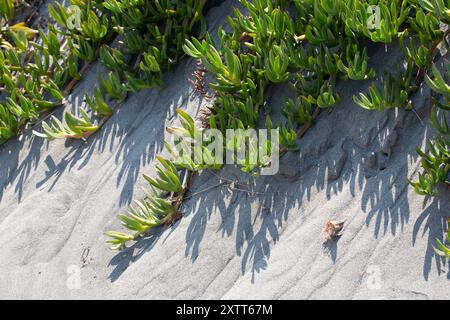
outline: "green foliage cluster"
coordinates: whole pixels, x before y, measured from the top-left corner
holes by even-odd
[[[16,0],[0,0],[0,17],[4,18],[5,19],[11,20],[14,18],[15,12]]]
[[[12,24],[10,19],[15,15],[7,15],[2,8],[0,22],[0,92],[1,96],[0,105],[0,143],[17,134],[24,124],[38,119],[40,113],[60,105],[64,95],[62,89],[68,76],[66,62],[70,53],[63,52],[61,40],[57,37],[57,31],[51,27],[47,31],[30,29],[23,22]]]
[[[100,129],[102,121],[99,123],[93,123],[88,113],[85,109],[81,108],[79,109],[81,116],[77,116],[69,112],[64,113],[65,123],[62,123],[56,116],[51,117],[53,123],[49,125],[45,121],[42,126],[43,132],[32,131],[35,135],[46,139],[50,141],[56,139],[64,139],[68,138],[77,139],[83,139],[88,137],[95,132]],[[102,119],[106,119],[112,115],[113,111],[105,101],[99,89],[96,87],[93,99],[86,94],[85,98],[88,105],[95,115]]]
[[[146,191],[146,197],[142,200],[136,200],[127,213],[118,215],[118,217],[124,227],[134,232],[133,234],[129,234],[115,231],[109,231],[104,234],[111,238],[108,242],[113,250],[120,249],[129,241],[134,240],[143,235],[151,228],[170,222],[178,211],[178,203],[180,196],[183,192],[182,182],[178,171],[173,162],[157,156],[161,166],[156,166],[158,177],[154,179],[144,174],[144,177],[152,187],[152,192]]]
[[[182,47],[185,38],[191,35],[196,24],[201,23],[204,27],[204,19],[201,15],[205,0],[189,0],[185,1],[163,0],[154,1],[144,0],[120,0],[92,1],[72,0],[71,3],[81,9],[81,15],[77,26],[73,27],[74,22],[69,9],[59,5],[55,8],[50,6],[51,14],[59,24],[65,27],[69,35],[69,45],[78,55],[80,59],[91,62],[98,58],[111,71],[101,82],[102,92],[119,101],[123,100],[128,92],[135,92],[142,89],[162,84],[162,72],[168,70],[179,61],[183,54]],[[110,41],[118,37],[119,41],[111,48]]]
[[[432,141],[430,138],[427,142],[428,150],[424,151],[417,147],[417,151],[422,159],[421,163],[425,173],[419,173],[418,181],[410,181],[410,183],[418,194],[425,195],[437,195],[437,184],[444,183],[450,186],[450,130],[447,121],[446,114],[450,109],[450,86],[445,81],[443,76],[434,65],[432,68],[433,78],[427,75],[425,77],[426,82],[431,89],[442,97],[442,99],[433,98],[433,108],[431,112],[431,122],[437,133],[436,137]],[[450,64],[447,60],[446,67],[447,78],[450,79]]]

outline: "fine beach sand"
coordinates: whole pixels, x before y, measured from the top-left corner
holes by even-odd
[[[279,175],[254,178],[229,165],[215,174],[206,171],[194,177],[187,200],[182,207],[184,218],[171,227],[158,229],[121,252],[110,251],[106,243],[105,231],[122,230],[116,216],[134,200],[144,196],[142,188],[148,186],[141,174],[154,174],[155,156],[162,151],[166,126],[177,122],[175,108],[183,108],[193,117],[210,102],[192,93],[191,75],[197,66],[195,59],[185,58],[165,79],[166,87],[146,90],[130,95],[101,130],[85,142],[60,140],[49,142],[33,136],[30,130],[0,147],[0,299],[67,299],[221,299],[448,299],[450,295],[450,264],[433,252],[435,238],[442,239],[450,207],[450,191],[442,188],[439,198],[427,198],[417,195],[407,181],[421,171],[415,147],[434,135],[429,119],[431,92],[424,83],[412,98],[416,111],[392,110],[381,112],[370,112],[357,107],[351,98],[354,94],[366,90],[370,82],[341,81],[337,86],[343,101],[330,112],[323,112],[315,124],[299,142],[300,152],[287,154],[281,158]],[[90,93],[105,69],[96,61],[68,98],[67,111],[83,99],[84,93]],[[383,67],[394,70],[401,56],[400,48],[393,46],[370,46],[371,63],[381,73]],[[208,28],[214,33],[238,3],[227,0],[207,12]],[[268,109],[275,118],[289,92],[286,85],[269,88]],[[340,239],[324,243],[323,226],[327,220],[346,220]],[[251,194],[222,185],[194,195],[189,195],[219,184],[219,176],[236,181],[235,189],[252,189]],[[80,266],[81,286],[73,289],[70,281]],[[59,117],[63,111],[61,107],[56,113]]]

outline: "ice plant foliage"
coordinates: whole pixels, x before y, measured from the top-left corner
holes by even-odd
[[[200,31],[204,29],[204,19],[202,13],[205,0],[190,0],[182,1],[164,0],[158,1],[138,0],[90,1],[72,0],[65,6],[57,2],[49,6],[50,15],[56,21],[57,25],[50,24],[41,30],[29,28],[24,22],[13,23],[15,4],[25,5],[21,1],[1,0],[0,5],[0,72],[0,90],[6,98],[0,101],[0,143],[19,133],[26,124],[38,120],[41,113],[46,112],[61,104],[64,96],[82,76],[88,64],[98,59],[111,71],[101,82],[100,87],[104,102],[108,98],[123,101],[129,92],[133,92],[149,87],[162,84],[162,73],[175,65],[184,54],[182,48],[185,38],[191,35],[196,25],[201,26]],[[84,137],[85,133],[74,132],[70,124],[63,124],[64,130],[52,119],[53,125],[43,124],[43,133],[37,132],[39,136],[51,139],[55,137],[76,138]],[[96,99],[95,104],[89,102],[87,107],[104,107],[105,103],[100,103],[97,92],[94,97],[86,100]],[[56,130],[61,132],[52,136],[47,133]],[[92,109],[94,113],[99,114],[99,109]],[[72,114],[64,118],[74,118]],[[107,110],[108,117],[112,110]],[[114,39],[119,39],[112,45]]]
[[[111,238],[108,242],[111,246],[111,249],[120,249],[129,241],[134,240],[143,235],[151,228],[170,222],[178,211],[179,197],[183,190],[182,182],[178,172],[175,166],[172,162],[161,157],[157,157],[162,167],[157,166],[158,178],[154,179],[144,174],[144,178],[152,185],[153,192],[146,191],[146,197],[142,200],[136,200],[127,213],[128,214],[120,214],[118,217],[124,227],[134,232],[132,235],[126,233],[113,231],[106,232],[105,235]],[[164,195],[167,192],[171,192],[169,196]]]
[[[284,1],[261,0],[249,1],[242,0],[242,4],[249,10],[247,15],[237,9],[229,22],[232,31],[227,32],[219,27],[219,44],[208,33],[203,40],[194,38],[185,41],[184,49],[187,54],[200,60],[205,67],[216,76],[216,83],[210,84],[218,93],[212,116],[222,128],[235,128],[239,126],[254,127],[258,121],[259,112],[265,102],[264,93],[268,85],[281,82],[291,82],[296,89],[298,99],[287,101],[283,113],[287,119],[284,129],[313,122],[313,110],[331,108],[341,101],[335,87],[338,79],[366,80],[376,77],[375,69],[370,68],[366,45],[368,40],[387,44],[399,38],[410,40],[409,34],[422,39],[423,48],[408,50],[410,63],[396,74],[385,73],[382,88],[372,84],[368,94],[364,93],[354,99],[359,106],[371,110],[382,110],[388,108],[412,108],[408,96],[417,88],[412,82],[419,69],[431,61],[425,46],[429,42],[442,40],[443,35],[438,26],[439,18],[423,11],[418,3],[410,1],[364,1],[342,0],[296,1],[292,4]],[[422,27],[430,21],[435,28],[427,27],[422,33]]]
[[[0,104],[0,143],[19,133],[26,125],[39,119],[41,113],[50,112],[56,107],[62,104],[65,95],[71,88],[70,83],[81,78],[81,49],[73,47],[73,39],[65,31],[50,24],[45,27],[46,31],[39,26],[35,29],[30,28],[23,22],[13,24],[13,14],[6,14],[5,0],[0,5],[1,11],[0,41],[1,45],[0,56],[0,88],[3,98]],[[97,129],[88,118],[86,110],[79,110],[83,117],[77,117],[69,113],[63,117],[68,121],[64,124],[53,116],[51,125],[43,124],[44,133],[36,134],[50,139],[66,137],[80,138],[86,136],[88,131]],[[56,21],[69,18],[51,9]]]
[[[111,245],[111,249],[121,249],[127,241],[135,240],[140,236],[144,235],[149,229],[172,221],[179,211],[179,207],[183,198],[186,186],[181,179],[179,170],[186,168],[160,156],[156,156],[160,164],[156,166],[157,177],[154,178],[147,175],[143,175],[152,188],[152,192],[145,191],[147,196],[142,200],[138,200],[131,206],[126,214],[122,214],[118,216],[123,226],[129,230],[135,232],[131,235],[126,233],[113,231],[106,232],[105,234],[112,239],[107,242]],[[194,136],[194,121],[186,114],[180,110],[177,111],[184,116],[183,127],[174,129],[187,136]],[[191,171],[196,169],[190,166]],[[184,174],[187,175],[187,170]]]
[[[410,181],[416,192],[423,195],[437,195],[436,186],[440,183],[444,183],[450,187],[450,132],[449,125],[447,121],[446,114],[450,109],[450,86],[445,81],[443,76],[433,64],[432,71],[432,77],[425,75],[425,81],[432,90],[441,96],[441,99],[433,99],[433,108],[431,114],[431,122],[437,133],[435,140],[428,140],[427,145],[427,150],[424,151],[417,147],[417,151],[422,159],[421,163],[425,173],[419,173],[418,181]],[[445,62],[447,77],[450,80],[450,63]]]
[[[43,125],[43,133],[41,133],[34,131],[35,135],[51,140],[65,138],[83,138],[87,137],[94,132],[98,130],[98,126],[92,123],[88,114],[84,109],[80,108],[81,117],[76,116],[71,113],[65,113],[65,123],[63,124],[59,119],[52,115],[52,122],[51,126],[44,122]]]
[[[437,247],[438,248],[434,247],[435,252],[439,255],[447,258],[450,259],[450,218],[448,218],[447,228],[447,234],[443,244],[439,239],[436,239]],[[447,244],[447,245],[445,244],[446,242]]]
[[[404,70],[399,71],[394,75],[385,71],[382,88],[380,88],[374,84],[370,86],[368,94],[360,93],[359,97],[354,96],[354,102],[361,107],[368,110],[377,110],[381,111],[390,108],[402,108],[411,109],[412,105],[409,99],[410,93],[416,88],[411,84],[413,75],[413,66],[410,62]]]
[[[13,19],[14,17],[15,8],[16,0],[1,0],[0,3],[0,16],[7,19]]]

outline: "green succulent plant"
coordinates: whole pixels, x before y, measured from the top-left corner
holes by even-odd
[[[101,62],[109,69],[114,71],[118,73],[118,74],[122,74],[129,69],[128,64],[126,63],[124,54],[120,50],[110,47],[104,44],[100,49],[99,57]]]
[[[335,86],[332,84],[325,84],[322,88],[320,93],[315,102],[319,108],[323,109],[327,109],[332,107],[339,103],[341,99],[339,95],[335,93]]]
[[[443,182],[450,186],[450,182],[448,176],[450,169],[450,140],[445,141],[441,138],[438,138],[434,141],[429,140],[427,146],[429,147],[427,152],[422,151],[420,148],[416,148],[417,152],[422,158],[421,164],[425,172],[423,174],[419,173],[418,181],[409,181],[419,195],[437,195],[436,187],[438,183]]]
[[[112,115],[113,111],[113,110],[106,102],[99,88],[95,88],[94,93],[93,99],[91,99],[87,94],[85,97],[86,101],[90,107],[93,111],[95,115],[102,117],[108,117]]]
[[[345,31],[348,36],[354,37],[358,35],[363,35],[368,38],[373,42],[390,43],[397,38],[400,28],[407,18],[411,11],[411,6],[407,0],[399,1],[393,1],[383,0],[375,2],[371,1],[351,1],[343,1],[342,5],[343,19],[346,25]],[[376,15],[371,11],[374,5],[379,11]]]
[[[146,73],[158,73],[161,71],[160,67],[160,63],[157,61],[160,61],[160,53],[158,49],[159,48],[153,47],[147,52],[145,52],[143,57],[143,61],[141,61],[139,65],[140,69]]]
[[[74,56],[83,61],[89,62],[90,63],[96,60],[97,56],[97,53],[95,49],[94,50],[94,45],[89,41],[84,40],[83,38],[78,35],[73,35],[72,37],[68,39],[68,45],[70,49]]]
[[[148,232],[151,228],[159,226],[168,221],[171,216],[177,212],[177,208],[169,201],[163,198],[151,194],[147,192],[147,197],[143,200],[135,200],[134,205],[130,206],[129,210],[126,215],[122,214],[117,216],[123,226],[134,233],[133,235],[115,231],[106,232],[105,235],[111,238],[111,239],[107,241],[111,246],[111,250],[117,250],[123,248],[126,242],[134,240],[138,237],[143,235]]]
[[[136,92],[144,88],[162,85],[164,72],[169,70],[186,54],[199,60],[216,80],[208,86],[215,92],[208,123],[211,129],[248,129],[257,127],[266,108],[266,94],[270,85],[287,82],[293,86],[295,98],[285,102],[282,112],[287,121],[277,126],[282,151],[297,150],[298,126],[307,127],[313,124],[319,111],[337,106],[341,102],[336,81],[373,79],[377,74],[370,64],[366,46],[370,43],[390,44],[398,40],[408,65],[395,74],[385,73],[381,86],[372,85],[367,92],[354,97],[355,103],[364,109],[412,108],[410,96],[417,89],[422,77],[439,98],[434,98],[430,120],[437,133],[436,139],[427,142],[427,150],[418,149],[424,171],[412,185],[418,193],[435,195],[438,183],[448,183],[449,159],[449,132],[446,114],[449,110],[450,90],[447,79],[450,75],[449,63],[445,74],[441,75],[432,63],[436,55],[436,49],[448,34],[444,25],[450,24],[450,0],[296,0],[292,2],[275,0],[241,0],[244,10],[236,8],[227,29],[219,27],[217,41],[206,32],[202,12],[205,0],[172,1],[122,0],[88,1],[71,0],[69,4],[77,7],[79,11],[76,15],[60,3],[49,6],[50,15],[59,25],[33,31],[22,22],[12,25],[16,0],[0,0],[0,15],[3,20],[0,29],[0,89],[4,98],[0,104],[0,141],[4,141],[18,133],[27,122],[36,121],[43,112],[61,104],[64,96],[82,76],[87,66],[98,58],[109,71],[92,96],[85,95],[87,104],[101,120],[98,124],[81,108],[78,116],[68,112],[63,123],[54,116],[49,124],[43,122],[43,132],[35,134],[51,140],[58,138],[85,138],[100,128],[113,111],[106,101],[105,95],[121,103],[129,92]],[[166,222],[176,213],[185,189],[178,170],[185,169],[194,172],[207,168],[221,169],[206,140],[200,147],[178,158],[167,142],[172,158],[168,160],[158,157],[157,178],[145,177],[157,192],[133,205],[129,214],[118,216],[123,225],[135,233],[131,235],[119,232],[107,233],[114,248],[121,248],[126,241],[134,240],[151,228]],[[177,110],[182,126],[167,128],[170,133],[193,140],[201,129],[187,113]],[[268,165],[267,159],[252,159],[246,157],[238,160],[242,170],[257,175],[257,169]],[[269,117],[266,121],[268,129],[273,127]],[[267,151],[275,151],[269,141]],[[247,142],[252,149],[256,146]]]
[[[111,238],[108,242],[113,250],[119,249],[123,248],[126,242],[134,240],[148,232],[151,228],[159,226],[173,221],[179,209],[180,200],[183,194],[183,188],[178,171],[172,161],[156,156],[162,167],[156,166],[158,177],[152,178],[144,174],[144,178],[149,182],[152,187],[153,193],[146,191],[146,198],[142,200],[135,200],[126,215],[122,214],[118,217],[124,227],[134,232],[134,235],[114,231],[106,232],[105,235]],[[162,196],[163,192],[171,192],[171,196]]]
[[[105,15],[100,18],[94,11],[90,10],[88,11],[86,22],[81,25],[81,33],[83,37],[90,40],[95,43],[97,43],[103,39],[107,35],[108,31],[108,19]]]
[[[18,119],[24,119],[21,121],[30,120],[34,120],[38,118],[38,113],[34,106],[33,102],[27,97],[23,95],[21,91],[17,89],[14,89],[11,96],[6,99],[5,105],[11,113],[15,115]]]
[[[177,113],[180,115],[181,127],[172,126],[166,128],[167,131],[182,141],[176,141],[175,146],[166,141],[165,144],[166,148],[172,156],[172,161],[176,167],[186,169],[194,172],[209,168],[215,170],[220,169],[223,165],[223,155],[219,160],[214,151],[207,147],[211,143],[211,137],[204,135],[204,129],[197,127],[194,121],[187,113],[180,109],[176,109]],[[211,129],[217,129],[213,119],[211,122]],[[198,146],[194,146],[194,142],[200,138],[202,139]]]
[[[339,32],[339,26],[337,18],[339,12],[340,2],[335,0],[322,0],[313,2],[313,14],[310,21],[306,26],[305,31],[306,39],[313,45],[319,46],[324,44],[331,47],[337,44]]]
[[[298,125],[311,124],[315,121],[312,115],[312,108],[313,104],[310,99],[300,96],[295,101],[291,99],[287,100],[284,108],[282,111],[283,114],[288,120],[295,121]]]
[[[336,75],[339,71],[337,65],[333,56],[329,48],[321,46],[316,52],[316,56],[310,56],[309,59],[314,71],[322,74],[331,75]]]
[[[417,0],[417,1],[424,10],[432,14],[432,16],[436,17],[441,21],[446,24],[450,24],[450,1],[448,0]]]
[[[346,75],[345,77],[353,80],[365,80],[370,79],[375,77],[376,73],[375,69],[368,67],[368,62],[367,49],[365,48],[361,51],[357,44],[350,44],[346,46],[345,57],[343,52],[342,57],[336,54],[334,55],[339,71]]]
[[[0,142],[4,142],[5,141],[16,134],[18,134],[17,133],[19,129],[19,122],[17,116],[12,113],[8,107],[1,103],[0,104]]]
[[[127,94],[126,88],[124,84],[122,82],[118,73],[116,72],[109,72],[107,76],[101,80],[101,83],[100,87],[102,92],[107,94],[112,98],[116,99],[120,102],[124,100],[126,98]]]
[[[2,125],[2,139],[10,138],[15,134],[19,133],[22,127],[28,122],[39,118],[40,113],[61,105],[64,96],[63,89],[72,76],[80,76],[78,72],[78,66],[73,57],[65,48],[64,41],[64,36],[54,25],[49,25],[44,33],[43,29],[35,30],[28,27],[23,21],[9,26],[7,18],[5,24],[0,27],[0,40],[2,47],[0,51],[0,64],[1,74],[0,87],[5,103],[0,118]],[[11,117],[16,117],[15,122]]]
[[[288,78],[289,74],[287,71],[289,64],[289,60],[287,56],[283,51],[280,46],[274,45],[270,51],[267,59],[265,63],[266,72],[266,76],[271,82],[276,83],[286,81]]]
[[[297,131],[293,129],[293,125],[289,122],[287,126],[283,125],[280,126],[279,129],[280,148],[282,149],[284,148],[293,151],[298,150],[297,141]]]
[[[416,13],[414,17],[409,17],[408,22],[411,27],[412,31],[421,36],[424,40],[433,42],[438,41],[442,39],[443,33],[440,29],[439,21],[440,21],[439,16],[432,15],[427,13],[420,7],[415,8]]]
[[[447,224],[447,231],[446,240],[444,240],[444,243],[442,242],[438,239],[436,239],[436,243],[437,247],[433,247],[434,251],[439,255],[447,258],[450,259],[450,219],[449,217]],[[445,242],[449,243],[447,244],[449,245],[445,245]]]
[[[406,33],[405,35],[400,37],[400,44],[405,57],[414,63],[417,67],[422,68],[427,68],[430,64],[432,59],[430,50],[423,41],[420,43],[418,49],[417,46],[411,38],[408,39],[408,44],[405,43]]]
[[[0,0],[0,17],[10,20],[14,19],[16,2],[18,2],[15,0]]]
[[[70,29],[67,24],[67,22],[70,16],[70,12],[60,3],[59,2],[55,2],[55,6],[51,5],[48,6],[48,9],[51,16],[57,23],[63,26],[67,29]]]
[[[409,181],[417,193],[423,195],[437,195],[437,185],[444,182],[448,187],[450,184],[449,176],[450,172],[450,133],[449,126],[447,122],[446,114],[450,109],[449,105],[450,99],[450,87],[445,81],[443,76],[434,65],[432,67],[433,79],[426,74],[425,81],[432,90],[441,95],[447,104],[442,103],[437,99],[433,99],[434,106],[432,110],[430,119],[433,126],[437,132],[437,137],[433,140],[428,140],[427,147],[428,150],[424,151],[417,147],[417,152],[421,158],[421,164],[424,172],[419,174],[418,181]],[[446,61],[447,71],[447,76],[450,76],[450,68]]]

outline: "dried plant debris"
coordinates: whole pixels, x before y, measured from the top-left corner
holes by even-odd
[[[193,85],[195,90],[191,93],[194,95],[196,94],[202,96],[207,97],[207,93],[205,81],[205,74],[207,70],[203,67],[199,66],[193,73],[192,75],[193,79],[189,79],[189,80]]]
[[[344,226],[344,221],[337,221],[327,220],[324,227],[325,242],[330,241],[339,237],[342,235],[342,231]]]

